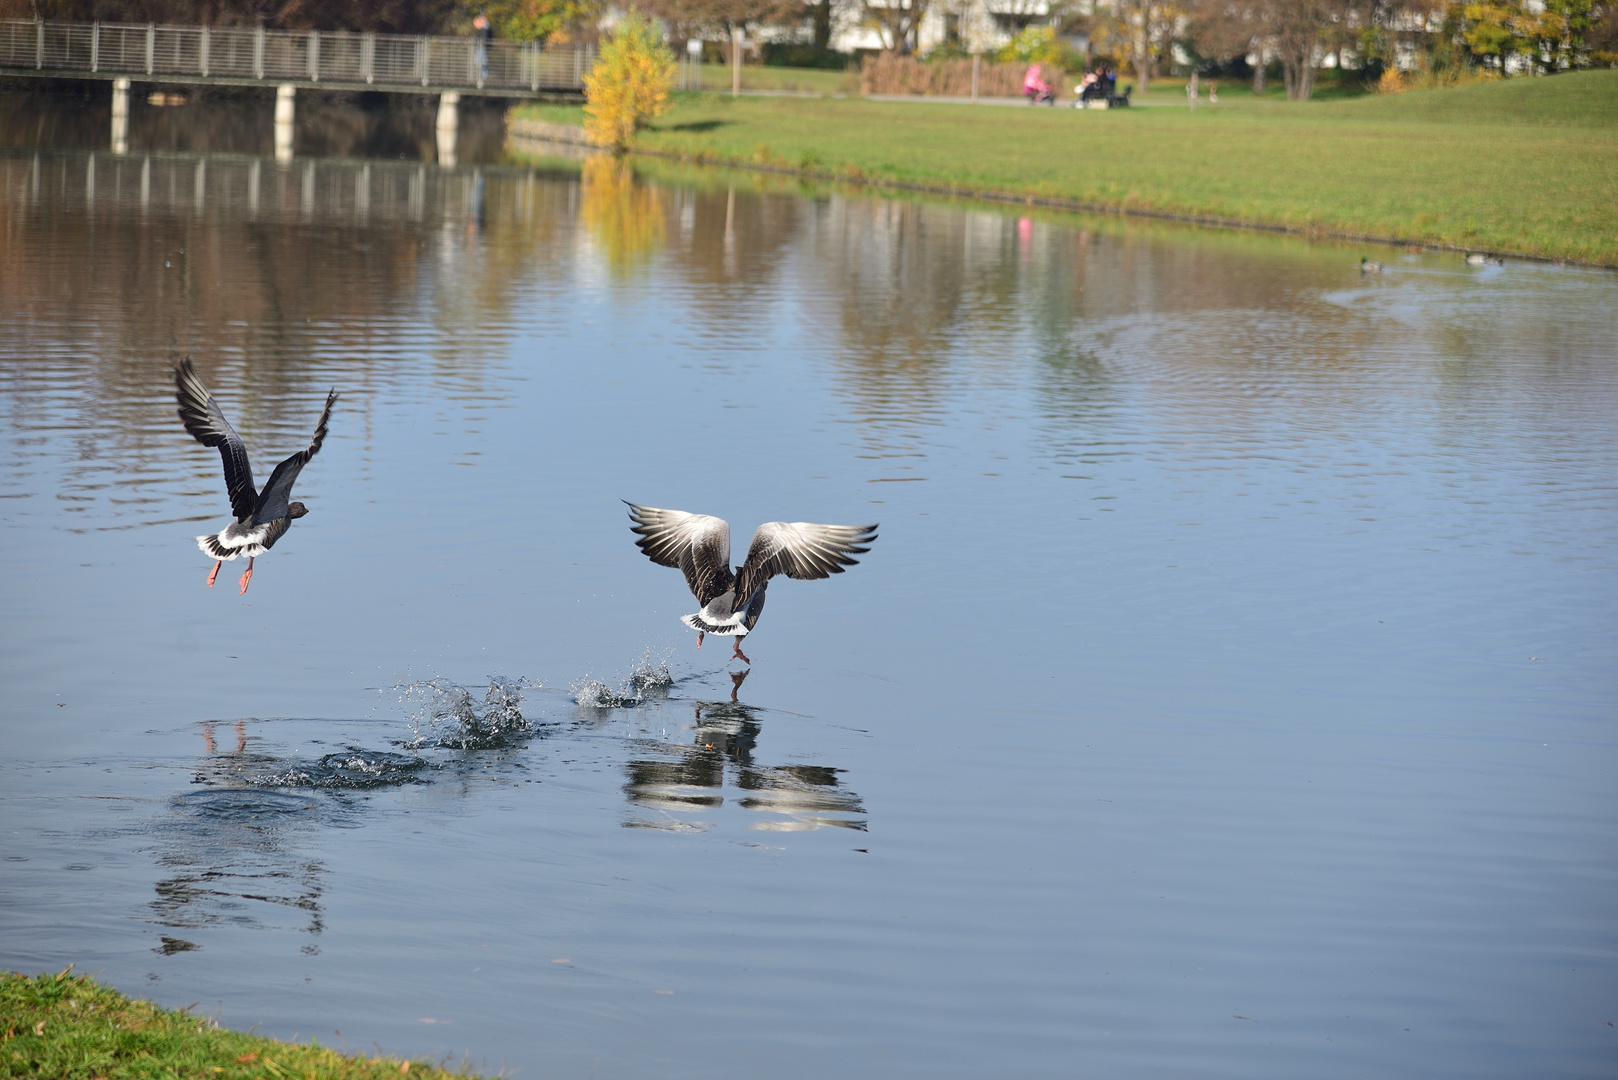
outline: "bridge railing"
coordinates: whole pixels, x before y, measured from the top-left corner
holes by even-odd
[[[350,88],[361,84],[396,90],[411,86],[435,89],[577,90],[596,57],[593,45],[545,49],[537,44],[490,40],[479,63],[479,44],[471,38],[269,30],[262,27],[211,27],[0,20],[0,69],[87,74],[310,83],[330,82]]]

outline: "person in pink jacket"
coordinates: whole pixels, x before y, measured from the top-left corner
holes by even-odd
[[[1054,104],[1054,96],[1051,87],[1042,79],[1042,66],[1036,63],[1030,65],[1025,74],[1023,82],[1023,93],[1029,100],[1030,104],[1045,103]]]

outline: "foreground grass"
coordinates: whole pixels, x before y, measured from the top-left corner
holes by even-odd
[[[164,1010],[148,1002],[130,999],[83,976],[62,974],[30,977],[15,973],[0,975],[0,1078],[48,1078],[52,1080],[218,1078],[225,1080],[293,1077],[338,1080],[398,1080],[399,1076],[437,1078],[451,1075],[428,1063],[343,1055],[316,1045],[288,1044],[257,1036],[224,1030],[189,1012]]]
[[[1599,71],[1380,97],[1285,105],[1257,101],[1239,108],[1086,110],[881,102],[858,99],[740,98],[708,94],[677,95],[676,109],[640,136],[639,149],[691,160],[779,168],[832,177],[964,194],[1043,199],[1080,206],[1290,228],[1309,234],[1366,237],[1618,266],[1618,71]],[[532,105],[516,112],[556,122],[580,122],[577,107]]]

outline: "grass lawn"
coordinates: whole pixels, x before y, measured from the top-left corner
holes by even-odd
[[[435,1078],[453,1076],[429,1063],[346,1055],[311,1044],[288,1044],[253,1035],[224,1030],[189,1012],[164,1010],[148,1002],[130,999],[83,976],[66,973],[30,977],[14,973],[0,974],[0,1078],[50,1078],[54,1080],[170,1080],[174,1078],[218,1077],[222,1080],[272,1080],[295,1077],[328,1080],[398,1080],[399,1076]]]
[[[965,194],[1044,198],[1088,207],[1161,213],[1285,227],[1322,235],[1364,236],[1618,266],[1618,71],[1596,71],[1402,94],[1289,104],[1230,88],[1218,108],[1146,108],[1104,111],[797,98],[737,98],[713,94],[676,94],[676,108],[639,136],[638,149],[702,161],[792,169],[826,176]],[[579,107],[528,104],[516,112],[557,122],[581,123]]]
[[[741,75],[741,89],[746,90],[773,90],[825,94],[858,93],[858,73],[854,72],[823,69],[779,67],[743,64]],[[705,90],[728,92],[732,84],[732,69],[725,64],[705,63],[700,66],[702,85]]]

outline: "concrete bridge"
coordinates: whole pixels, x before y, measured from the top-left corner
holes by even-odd
[[[263,27],[220,27],[4,20],[0,22],[0,75],[111,81],[113,85],[112,148],[117,154],[127,150],[128,93],[133,82],[172,84],[276,87],[276,156],[291,156],[295,93],[299,89],[439,94],[438,141],[453,143],[461,94],[523,99],[578,96],[595,58],[594,46],[552,47],[496,40],[483,44],[472,38],[268,30]]]

